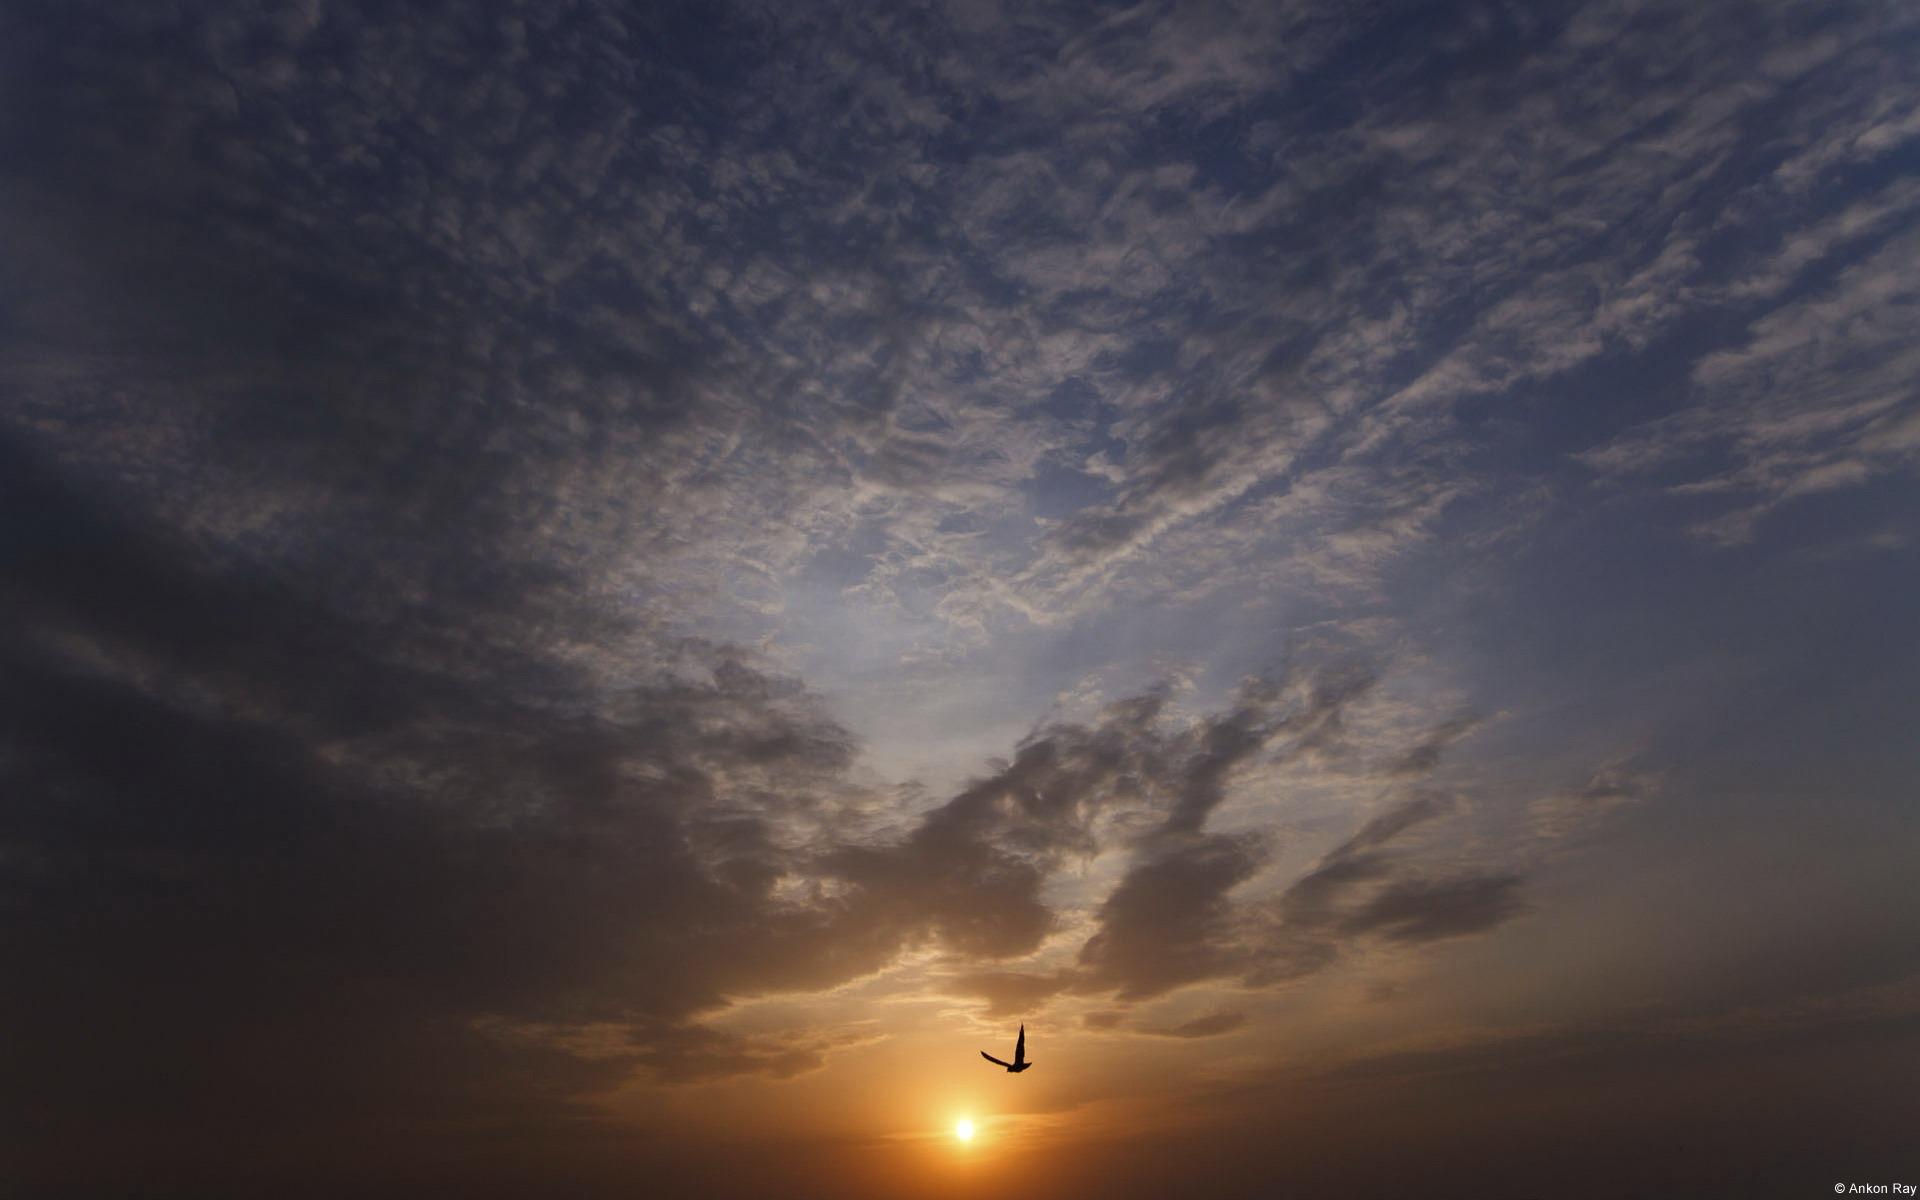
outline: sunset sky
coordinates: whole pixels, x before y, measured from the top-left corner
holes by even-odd
[[[1796,1196],[1920,1177],[1920,6],[1904,0],[1527,3],[775,3],[0,0],[0,1199],[20,1197]],[[1031,1072],[993,1068],[1023,1023]]]

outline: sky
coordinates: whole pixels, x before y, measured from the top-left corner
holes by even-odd
[[[1518,3],[747,3],[8,0],[0,6],[0,1114],[0,1196],[1797,1196],[1920,1179],[1920,806],[1920,521],[1920,8],[1895,0]],[[1031,1072],[990,1066],[1024,1025]]]

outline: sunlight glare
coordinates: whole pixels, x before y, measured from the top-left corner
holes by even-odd
[[[969,1142],[973,1139],[975,1131],[974,1123],[968,1118],[961,1118],[955,1123],[954,1132],[956,1138],[963,1142]]]

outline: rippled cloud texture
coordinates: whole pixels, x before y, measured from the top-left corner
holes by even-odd
[[[1475,1195],[1531,1194],[1547,1164],[1604,1163],[1568,1186],[1794,1195],[1901,1169],[1920,1019],[1920,906],[1913,903],[1920,304],[1920,11],[1905,3],[885,5],[18,3],[0,14],[0,922],[2,1147],[24,1181],[77,1194],[536,1192],[881,1195],[964,1189],[1168,1194],[1167,1154],[1218,1164],[1197,1194],[1272,1195],[1329,1180],[1356,1196],[1416,1173]],[[964,1177],[925,1146],[964,1102],[1023,1171]],[[1038,1067],[1015,1093],[966,1073],[1024,1020]]]

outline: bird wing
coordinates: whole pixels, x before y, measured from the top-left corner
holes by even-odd
[[[1015,1063],[1020,1063],[1025,1061],[1024,1050],[1024,1025],[1021,1025],[1016,1045],[1016,1050]]]
[[[996,1058],[985,1052],[981,1052],[981,1056],[988,1061],[1004,1067],[1008,1067],[1011,1065],[1001,1060]]]

